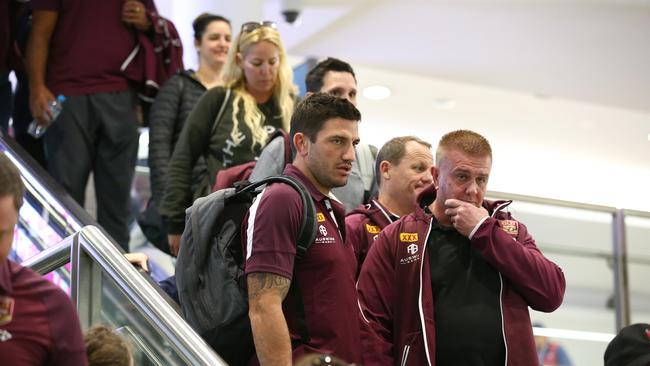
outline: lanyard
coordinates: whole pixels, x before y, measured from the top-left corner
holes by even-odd
[[[327,209],[335,225],[341,239],[342,240],[343,240],[342,235],[340,231],[339,225],[336,219],[331,203],[329,199],[325,199],[324,202]]]

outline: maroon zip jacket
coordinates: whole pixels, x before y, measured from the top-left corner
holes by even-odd
[[[431,226],[431,215],[419,207],[415,212],[402,218],[382,231],[373,244],[363,265],[357,285],[361,314],[362,348],[365,366],[382,365],[435,365],[436,337],[434,318],[434,304],[426,246]],[[538,366],[528,307],[539,311],[550,312],[558,308],[562,302],[565,289],[565,279],[561,269],[542,255],[525,226],[512,218],[508,212],[502,211],[511,201],[483,202],[491,216],[482,223],[471,238],[471,243],[489,264],[498,270],[501,284],[501,306],[506,359],[506,365],[519,366]],[[423,208],[430,203],[435,196],[433,185],[420,195]]]
[[[390,216],[389,211],[380,204],[376,198],[370,200],[370,204],[361,205],[348,214],[347,213],[345,221],[346,227],[346,242],[353,246],[357,260],[359,269],[360,269],[371,245],[380,232],[387,226],[393,222]]]

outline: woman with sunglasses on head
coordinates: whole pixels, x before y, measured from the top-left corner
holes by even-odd
[[[152,106],[150,114],[149,149],[148,162],[150,169],[151,199],[143,216],[139,218],[140,226],[147,237],[155,246],[164,251],[168,251],[167,236],[157,212],[165,190],[169,162],[185,121],[201,96],[207,90],[223,84],[221,73],[226,61],[231,42],[231,26],[229,20],[221,16],[207,13],[203,13],[193,21],[194,39],[194,46],[198,55],[198,69],[194,71],[190,69],[180,71],[166,82],[160,90]],[[204,159],[200,158],[195,165],[192,175],[193,188],[197,186],[206,174],[206,164]]]
[[[217,172],[221,169],[255,160],[265,145],[269,136],[277,129],[289,130],[289,122],[294,108],[296,89],[292,82],[292,72],[286,60],[286,55],[275,24],[270,22],[245,23],[228,55],[223,74],[224,87],[215,88],[205,93],[188,117],[170,163],[167,184],[160,210],[166,225],[171,253],[177,255],[185,217],[185,209],[192,204],[192,199],[207,194],[214,181]],[[206,157],[208,175],[197,193],[190,190],[192,169],[200,155]]]

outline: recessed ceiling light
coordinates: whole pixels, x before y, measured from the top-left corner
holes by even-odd
[[[454,99],[438,98],[433,100],[433,104],[432,104],[435,109],[442,109],[440,110],[448,109],[452,109],[456,107],[456,102]]]
[[[647,137],[648,139],[649,142],[650,140],[650,132]]]
[[[389,88],[385,86],[379,85],[375,85],[364,88],[362,93],[365,98],[371,100],[383,100],[388,98],[391,96],[391,92]]]

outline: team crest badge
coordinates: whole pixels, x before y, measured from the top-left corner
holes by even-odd
[[[0,297],[0,326],[10,323],[12,321],[14,305],[14,299],[10,297]]]
[[[381,228],[378,226],[367,224],[365,224],[366,229],[368,233],[373,234],[378,234],[381,232]]]
[[[504,231],[509,234],[513,236],[517,236],[518,234],[518,222],[514,220],[499,220],[499,224]]]

